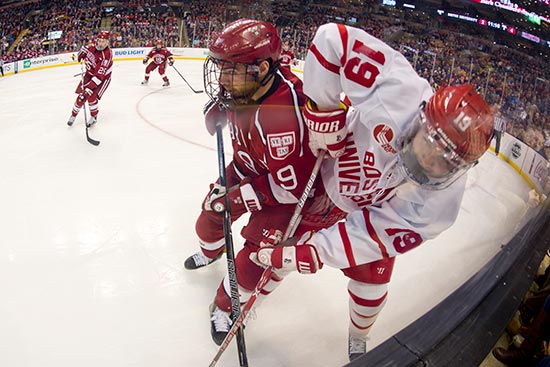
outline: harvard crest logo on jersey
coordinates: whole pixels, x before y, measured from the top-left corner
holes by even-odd
[[[373,130],[373,135],[375,140],[385,151],[389,153],[396,154],[397,152],[395,148],[393,147],[392,143],[394,139],[395,135],[393,129],[387,125],[383,124],[378,124]]]
[[[283,160],[293,153],[295,149],[296,141],[294,132],[286,132],[288,133],[270,134],[267,135],[267,142],[270,154],[273,159],[279,160]]]

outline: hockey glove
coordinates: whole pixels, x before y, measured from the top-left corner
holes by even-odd
[[[94,93],[93,90],[88,87],[84,88],[84,93],[86,97],[89,97]]]
[[[266,232],[264,228],[263,233],[264,237],[259,244],[261,248],[266,247],[272,247],[278,244],[282,241],[283,234],[280,230],[276,229],[271,229]],[[267,268],[268,265],[262,264],[258,259],[257,252],[251,252],[249,255],[250,260],[260,267]]]
[[[144,65],[147,64],[148,60],[148,57],[145,57],[142,62],[143,62]]]
[[[168,62],[169,66],[173,66],[174,62],[174,59],[170,58],[169,57]]]
[[[319,111],[314,102],[308,99],[304,109],[304,116],[309,132],[309,146],[315,156],[317,156],[319,150],[327,150],[331,157],[336,158],[340,156],[344,153],[347,133],[346,121],[346,117],[348,106],[341,102],[339,108],[335,110],[325,111]]]
[[[307,244],[313,234],[308,231],[299,241],[302,245],[283,246],[271,246],[261,247],[257,253],[257,261],[264,266],[272,266],[275,270],[292,271],[297,271],[303,274],[315,274],[323,265],[314,246]]]
[[[264,237],[262,241],[260,241],[260,247],[265,247],[274,246],[278,244],[282,241],[283,235],[282,231],[281,231],[277,229],[271,229],[264,233]]]
[[[214,100],[209,100],[205,105],[203,109],[203,113],[205,118],[205,123],[208,133],[213,136],[216,132],[216,126],[219,122],[223,128],[227,123],[227,112],[221,105],[218,101]]]
[[[83,60],[85,58],[87,50],[87,47],[84,46],[83,45],[77,55],[77,59],[79,62]]]
[[[230,189],[228,194],[229,198],[231,213],[233,215],[241,215],[248,211],[258,211],[262,209],[261,203],[252,186],[248,181],[244,180],[240,185]],[[203,206],[206,211],[213,211],[217,213],[222,213],[226,210],[225,188],[217,183],[211,186],[211,190],[205,201]]]

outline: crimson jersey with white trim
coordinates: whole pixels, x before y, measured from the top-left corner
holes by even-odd
[[[302,82],[288,70],[280,70],[276,73],[273,85],[263,98],[256,105],[240,106],[234,111],[229,111],[229,125],[234,153],[233,158],[237,172],[242,176],[252,178],[252,184],[255,190],[264,200],[263,204],[269,205],[284,204],[292,204],[297,202],[303,191],[315,162],[315,158],[308,148],[308,139],[301,111],[305,98],[302,92]]]
[[[111,77],[113,62],[111,49],[108,47],[101,51],[96,49],[95,45],[89,45],[85,47],[82,47],[77,56],[78,61],[84,61],[86,69],[86,73],[84,77],[85,86],[92,89],[102,84],[105,84]]]
[[[286,51],[282,50],[281,53],[279,60],[280,60],[280,66],[285,67],[291,67],[291,65],[295,65],[295,57],[294,53],[290,50]]]
[[[304,69],[304,92],[321,108],[337,108],[342,92],[348,97],[352,105],[346,121],[349,131],[345,154],[339,158],[326,160],[321,169],[322,182],[330,199],[342,210],[349,213],[346,222],[316,233],[312,242],[316,247],[323,262],[334,267],[343,268],[371,262],[405,252],[436,236],[451,225],[457,216],[466,181],[465,175],[445,190],[427,190],[406,181],[397,166],[397,138],[406,125],[418,114],[420,105],[434,93],[428,82],[418,76],[406,59],[398,52],[376,38],[359,29],[338,24],[326,24],[319,28],[306,58]]]
[[[173,55],[166,47],[162,47],[159,51],[159,49],[154,48],[148,53],[147,57],[151,59],[152,59],[155,64],[160,65],[166,62],[168,58],[169,60]]]

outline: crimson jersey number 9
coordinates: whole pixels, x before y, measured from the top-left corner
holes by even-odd
[[[354,52],[366,56],[370,61],[364,61],[359,57],[351,57],[346,64],[344,68],[344,73],[348,79],[368,88],[370,88],[374,83],[376,78],[380,72],[377,66],[372,61],[384,66],[385,61],[385,57],[382,52],[374,50],[360,41],[356,39],[351,50]]]

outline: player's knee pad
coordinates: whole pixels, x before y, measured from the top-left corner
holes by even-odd
[[[223,217],[216,213],[203,210],[196,221],[195,228],[196,233],[200,240],[206,243],[213,243],[219,240],[224,237],[223,221]]]
[[[240,287],[246,290],[250,291],[254,290],[263,273],[265,269],[252,261],[249,257],[250,255],[257,247],[248,245],[245,243],[244,247],[240,250],[236,256],[235,260],[235,264],[238,282]]]

